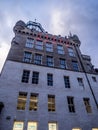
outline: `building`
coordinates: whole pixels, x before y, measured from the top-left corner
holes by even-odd
[[[61,130],[98,130],[98,70],[93,67],[90,56],[84,55],[81,53],[80,48],[81,43],[79,39],[76,35],[69,35],[68,37],[64,37],[50,34],[43,29],[40,23],[32,22],[28,22],[27,24],[22,21],[18,21],[14,27],[15,38],[12,39],[11,48],[8,55],[1,73],[0,80],[0,130]]]

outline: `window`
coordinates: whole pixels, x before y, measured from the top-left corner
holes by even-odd
[[[15,121],[13,126],[13,130],[23,130],[24,124],[24,122],[16,121]]]
[[[87,98],[82,99],[84,100],[84,102],[87,113],[92,113],[91,107],[90,104],[90,100],[91,99]]]
[[[98,128],[92,128],[92,130],[98,130]]]
[[[64,76],[64,78],[65,88],[70,88],[70,81],[68,76]]]
[[[42,55],[40,54],[35,54],[34,59],[34,63],[37,64],[42,64]]]
[[[53,86],[53,74],[47,74],[47,85],[49,86]]]
[[[68,48],[69,57],[70,56],[75,57],[75,52],[74,54],[73,48]]]
[[[55,96],[53,95],[48,95],[48,111],[55,111]]]
[[[57,130],[57,123],[53,122],[54,123],[50,122],[52,123],[48,123],[48,130]]]
[[[84,86],[83,81],[83,79],[81,78],[77,78],[79,85],[80,86]]]
[[[17,107],[18,110],[25,110],[25,108],[27,97],[27,93],[23,92],[19,92],[18,100]]]
[[[32,94],[31,92],[30,99],[29,110],[31,111],[32,110],[36,111],[38,107],[37,105],[38,103],[38,94]]]
[[[24,56],[23,61],[26,62],[31,63],[32,57],[32,53],[30,52],[24,52]]]
[[[70,112],[74,113],[75,111],[74,102],[74,98],[72,97],[67,97],[67,99],[69,111]]]
[[[51,56],[47,56],[47,66],[53,66],[53,57]]]
[[[26,47],[31,48],[33,48],[34,44],[34,39],[32,39],[28,38],[26,41]]]
[[[38,84],[39,76],[39,72],[33,72],[32,79],[32,84]]]
[[[92,77],[92,80],[95,82],[97,82],[96,77]]]
[[[72,61],[73,70],[78,71],[79,71],[78,63],[76,61]]]
[[[71,130],[82,130],[79,128],[74,128]]]
[[[29,78],[30,72],[29,70],[23,70],[23,73],[21,82],[28,83],[29,82]]]
[[[27,130],[37,130],[37,122],[28,122],[28,125]]]
[[[60,57],[60,68],[66,68],[66,64],[65,59],[61,59]]]
[[[62,45],[57,45],[58,54],[64,54],[64,50]]]
[[[37,39],[35,46],[35,48],[39,50],[43,50],[43,42],[38,40]]]
[[[53,44],[51,43],[46,43],[46,51],[51,52],[53,52]]]

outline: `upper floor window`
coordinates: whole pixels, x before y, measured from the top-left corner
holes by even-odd
[[[95,82],[97,82],[96,77],[92,76],[92,80]]]
[[[32,77],[32,84],[38,84],[39,78],[39,72],[33,72]]]
[[[43,50],[43,42],[38,40],[37,39],[35,46],[35,48],[39,50]]]
[[[79,71],[78,62],[76,61],[72,61],[72,64],[73,70],[78,71]]]
[[[34,59],[34,63],[37,64],[42,64],[42,55],[40,54],[35,54]]]
[[[83,99],[87,113],[92,113],[92,111],[90,103],[90,99],[88,98],[83,98]]]
[[[75,57],[75,54],[73,48],[70,48],[69,46],[68,50],[69,56]]]
[[[53,95],[48,95],[48,111],[55,111],[55,96]]]
[[[53,44],[51,43],[46,43],[46,51],[51,52],[53,52]]]
[[[31,48],[33,48],[34,44],[34,39],[32,39],[28,38],[26,41],[26,47]]]
[[[28,83],[29,79],[30,71],[28,70],[23,70],[22,80],[21,81],[25,83]]]
[[[83,79],[78,77],[77,79],[79,84],[79,86],[84,86]]]
[[[58,54],[64,54],[64,49],[62,45],[57,45]]]
[[[24,56],[23,61],[26,62],[31,63],[32,59],[32,53],[30,52],[26,52],[28,51],[24,52]]]
[[[69,111],[70,112],[74,113],[75,111],[74,102],[74,98],[72,97],[67,97],[67,99]]]
[[[64,78],[65,88],[70,88],[70,81],[68,76],[64,76]]]
[[[53,122],[49,122],[51,123],[48,123],[48,130],[57,130],[57,123]]]
[[[47,56],[47,66],[53,66],[53,57],[51,56]]]
[[[47,85],[49,86],[53,86],[53,74],[47,74]]]
[[[66,63],[65,59],[60,58],[59,60],[60,62],[60,68],[66,68]]]

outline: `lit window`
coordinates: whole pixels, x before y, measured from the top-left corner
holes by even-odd
[[[30,52],[24,52],[24,56],[23,61],[26,62],[31,63],[32,59],[32,53]]]
[[[64,76],[64,78],[65,88],[70,88],[70,81],[68,76]]]
[[[53,57],[51,56],[47,56],[47,66],[53,66]]]
[[[27,130],[37,130],[37,122],[28,122],[28,125]]]
[[[38,106],[37,107],[38,101],[38,94],[31,94],[30,97],[30,101],[29,108],[30,112],[32,110],[36,111]]]
[[[52,123],[48,123],[48,130],[57,130],[57,123],[53,122],[54,123],[50,122]]]
[[[94,82],[97,82],[96,77],[93,76],[92,78]]]
[[[72,97],[67,97],[67,99],[69,111],[70,112],[74,113],[75,111],[74,102],[74,98]]]
[[[49,86],[53,86],[53,74],[47,74],[47,85]]]
[[[43,50],[43,42],[42,41],[38,41],[37,39],[35,46],[35,48],[39,50]]]
[[[87,98],[82,99],[84,100],[84,102],[87,113],[92,113],[92,110],[90,104],[90,100],[91,99]]]
[[[51,52],[53,52],[53,44],[51,43],[46,43],[46,51]]]
[[[24,122],[16,121],[15,121],[13,126],[13,130],[23,130],[24,124]]]
[[[35,54],[34,59],[34,63],[37,64],[42,64],[42,55],[40,54]]]
[[[55,111],[55,96],[53,95],[48,95],[48,111]]]
[[[83,81],[83,79],[81,78],[77,78],[79,85],[80,86],[84,86]]]
[[[18,100],[17,107],[18,110],[25,110],[25,108],[27,97],[27,93],[23,92],[19,92]]]
[[[75,52],[74,54],[73,48],[68,48],[69,57],[70,56],[75,57]]]
[[[73,70],[78,71],[79,71],[78,63],[76,61],[72,61]]]
[[[71,130],[82,130],[79,128],[74,128]]]
[[[32,84],[38,84],[39,78],[39,72],[33,72],[32,79]]]
[[[57,45],[58,54],[64,54],[64,50],[62,45]]]
[[[29,37],[26,41],[26,47],[31,48],[33,48],[34,44],[34,40],[33,39],[29,39]]]
[[[92,130],[98,130],[98,128],[92,128]]]
[[[28,83],[29,79],[30,71],[28,70],[23,70],[22,80],[21,81],[25,83]]]
[[[65,59],[61,59],[60,57],[60,68],[64,68],[65,70],[66,66],[66,62]]]

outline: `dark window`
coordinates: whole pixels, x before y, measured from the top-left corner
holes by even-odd
[[[32,110],[36,111],[38,107],[37,103],[38,105],[38,94],[32,94],[31,92],[30,99],[29,110],[31,111]]]
[[[68,50],[69,56],[75,57],[75,54],[72,47],[71,49],[69,46]]]
[[[46,43],[46,51],[51,52],[53,52],[53,44],[51,43]]]
[[[42,64],[42,55],[40,54],[35,54],[34,59],[34,63],[37,64]]]
[[[29,82],[29,78],[30,72],[29,70],[23,70],[22,80],[21,81],[25,83],[28,83]]]
[[[38,40],[37,39],[35,46],[35,48],[39,50],[43,50],[43,42]]]
[[[88,98],[84,98],[84,100],[83,98],[84,102],[87,113],[92,113],[92,111],[90,103],[90,99]]]
[[[55,111],[55,96],[53,95],[48,95],[48,111]]]
[[[53,74],[47,74],[47,85],[49,86],[53,86]]]
[[[96,77],[92,77],[93,81],[96,82],[97,82]]]
[[[74,98],[72,97],[67,97],[67,99],[69,111],[70,112],[74,113],[75,111],[74,102]]]
[[[79,85],[80,86],[84,86],[83,81],[83,79],[81,78],[77,78]]]
[[[73,70],[78,71],[79,71],[78,63],[76,61],[72,61]]]
[[[65,59],[61,59],[60,57],[60,68],[66,68],[66,63]]]
[[[19,92],[18,100],[17,107],[18,110],[25,110],[26,103],[27,97],[27,93],[23,92]]]
[[[34,44],[34,39],[29,39],[29,37],[26,41],[26,47],[31,48],[33,48]]]
[[[26,62],[31,63],[32,59],[32,53],[30,52],[24,52],[24,56],[23,61]]]
[[[47,66],[53,66],[53,57],[49,56],[47,56]]]
[[[32,79],[32,84],[38,84],[39,78],[39,72],[33,72]]]
[[[62,45],[57,45],[58,54],[64,54],[64,50]]]
[[[70,88],[70,81],[68,76],[64,76],[64,78],[65,88]]]

